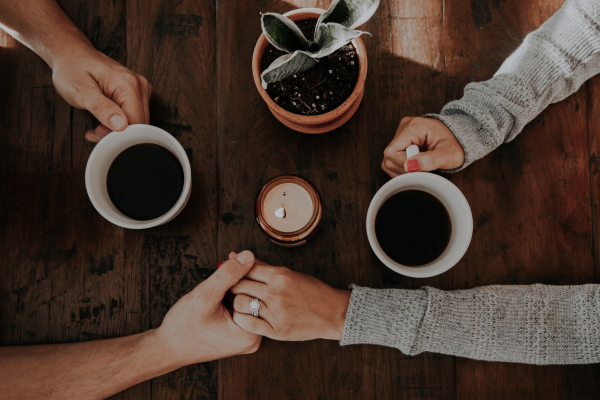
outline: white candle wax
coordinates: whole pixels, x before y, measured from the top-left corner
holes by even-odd
[[[302,228],[308,224],[313,214],[313,203],[310,195],[302,186],[292,183],[282,183],[272,188],[265,197],[263,205],[263,211],[264,217],[270,226],[281,232],[294,232]]]

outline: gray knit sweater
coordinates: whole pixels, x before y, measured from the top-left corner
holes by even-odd
[[[428,287],[420,290],[376,289],[353,287],[341,344],[375,344],[394,347],[409,355],[428,351],[483,360],[541,364],[579,364],[600,362],[600,285],[566,286],[491,286],[459,291],[447,292]],[[521,46],[506,60],[493,78],[485,82],[467,84],[463,99],[447,104],[439,115],[428,115],[444,122],[459,140],[465,151],[465,163],[458,170],[481,158],[503,143],[514,139],[524,126],[550,104],[562,100],[574,92],[590,77],[600,72],[600,0],[567,0],[559,11],[536,31],[528,35]]]

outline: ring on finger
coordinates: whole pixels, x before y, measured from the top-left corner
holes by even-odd
[[[249,308],[251,312],[254,317],[259,317],[259,313],[260,305],[259,299],[253,296],[249,304]]]

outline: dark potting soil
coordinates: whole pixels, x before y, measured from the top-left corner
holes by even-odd
[[[356,85],[359,69],[359,62],[357,52],[353,45],[349,43],[328,56],[321,58],[313,68],[280,81],[268,84],[267,93],[279,106],[290,112],[303,115],[316,115],[326,113],[341,105],[352,93]],[[261,60],[261,74],[277,58],[288,53],[277,49],[273,45],[269,44]],[[309,19],[295,22],[309,42],[314,39],[314,29],[316,25],[317,19]]]

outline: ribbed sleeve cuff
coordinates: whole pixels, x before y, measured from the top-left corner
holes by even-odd
[[[445,124],[452,132],[463,148],[465,156],[465,161],[460,167],[452,169],[442,169],[441,172],[448,173],[456,172],[465,168],[473,162],[486,155],[481,153],[481,146],[479,143],[481,140],[481,133],[477,127],[473,123],[472,116],[456,114],[452,115],[430,114],[426,114],[424,117],[437,119]]]
[[[341,345],[360,344],[373,344],[394,347],[406,354],[410,354],[418,329],[427,307],[427,296],[425,290],[383,289],[372,289],[351,285],[352,293],[347,313]]]

